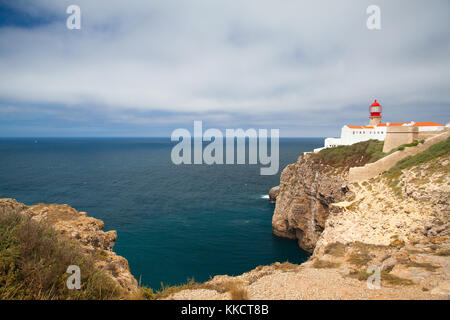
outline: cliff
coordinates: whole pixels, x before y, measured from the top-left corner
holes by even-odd
[[[93,267],[112,281],[118,289],[113,296],[105,298],[117,298],[138,293],[139,288],[137,281],[130,272],[127,260],[112,251],[118,234],[114,231],[103,232],[104,223],[100,220],[86,216],[86,212],[80,212],[67,205],[47,204],[40,204],[27,206],[12,199],[0,199],[0,213],[2,217],[17,214],[25,219],[25,223],[20,221],[19,225],[26,225],[23,242],[18,248],[22,255],[28,249],[33,255],[41,254],[43,260],[48,259],[48,268],[54,268],[54,265],[66,260],[71,264],[76,264],[80,258],[67,257],[70,253],[59,252],[62,245],[66,247],[65,251],[73,251],[75,256],[80,251],[81,255],[91,260]],[[52,244],[61,241],[62,244],[48,249],[48,252],[43,252],[46,248],[41,239],[32,239],[36,234],[47,235],[55,230],[57,236],[48,239]],[[65,274],[65,270],[69,266],[62,265],[60,270],[48,276],[58,278]],[[101,273],[91,270],[81,270],[82,277],[92,273],[92,277],[99,277]],[[26,267],[19,256],[17,272],[22,273]],[[32,298],[42,298],[33,294]],[[56,258],[56,254],[63,255]],[[38,266],[32,268],[37,271]],[[36,243],[29,244],[32,240]],[[42,283],[37,286],[42,288]],[[55,296],[56,299],[62,296]],[[97,295],[91,298],[98,298]]]
[[[274,233],[297,240],[302,248],[314,252],[309,260],[301,265],[277,262],[269,266],[262,266],[236,277],[220,275],[203,284],[192,284],[168,295],[167,299],[232,299],[236,298],[263,299],[450,299],[450,138],[431,146],[427,150],[402,160],[389,170],[376,178],[359,183],[347,183],[348,166],[332,165],[326,159],[310,154],[302,155],[296,163],[286,167],[281,176],[280,186],[271,193],[277,201],[273,219]],[[351,154],[349,163],[363,165],[370,162],[371,155],[366,158]],[[346,154],[343,161],[336,161],[341,164],[350,158]]]
[[[300,156],[297,162],[286,167],[282,173],[279,186],[273,188],[269,193],[272,200],[276,200],[276,205],[272,221],[273,233],[278,236],[297,240],[300,247],[304,250],[309,252],[313,251],[320,236],[325,227],[325,223],[331,211],[336,210],[332,203],[344,201],[351,201],[355,196],[355,191],[349,188],[350,184],[365,181],[361,177],[373,178],[388,170],[400,161],[423,152],[432,146],[448,139],[450,132],[446,131],[421,143],[410,144],[402,146],[398,151],[391,153],[382,152],[383,146],[382,142],[372,141],[358,143],[351,146],[343,146],[326,150],[319,153],[311,153]]]
[[[306,251],[312,252],[321,234],[325,227],[325,223],[330,213],[330,204],[341,201],[352,197],[353,195],[349,190],[347,185],[346,172],[338,170],[331,166],[319,162],[314,159],[312,154],[306,154],[299,157],[296,163],[288,165],[282,172],[276,198],[276,202],[275,209],[272,221],[273,232],[278,236],[297,240],[300,247]]]
[[[129,270],[127,261],[112,251],[117,236],[114,231],[104,232],[102,222],[74,209],[67,205],[44,205],[26,206],[12,199],[0,199],[0,221],[7,212],[17,214],[39,224],[48,225],[63,238],[70,239],[83,249],[83,255],[93,257],[94,268],[100,270],[124,292],[126,298],[176,299],[450,299],[450,138],[433,145],[424,151],[401,161],[379,177],[358,183],[348,183],[348,169],[356,165],[363,166],[379,156],[371,143],[355,145],[351,148],[331,150],[321,154],[306,154],[283,170],[279,186],[271,191],[270,199],[277,199],[273,219],[273,233],[297,240],[302,248],[313,253],[310,259],[301,265],[278,262],[268,266],[261,266],[239,276],[219,275],[204,283],[190,282],[184,285],[164,288],[155,294],[150,289],[140,288]],[[16,278],[14,269],[8,271],[6,278],[0,273],[0,298],[4,281],[18,280],[21,287],[28,278]],[[0,268],[10,268],[11,249],[4,245],[5,255],[0,249]],[[27,229],[22,238],[26,248],[39,241],[39,236]],[[6,228],[0,223],[0,231],[8,236],[11,228]],[[45,260],[47,256],[38,256],[35,264]],[[62,250],[61,254],[63,258],[71,261]],[[21,266],[26,272],[29,265],[25,264]]]

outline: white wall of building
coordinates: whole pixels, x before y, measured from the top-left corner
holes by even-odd
[[[325,141],[325,147],[327,148],[331,147],[335,147],[339,145],[342,145],[342,139],[340,138],[326,138]]]
[[[384,141],[386,138],[387,126],[362,126],[359,129],[358,126],[351,128],[347,125],[341,128],[341,134],[340,138],[326,138],[324,142],[324,147],[315,149],[314,148],[314,152],[317,152],[325,148],[329,148],[334,147],[341,145],[351,145],[360,142],[375,139],[375,140]],[[440,131],[446,128],[443,126],[418,126],[419,133],[421,131]],[[402,124],[405,126],[411,126],[415,124],[414,122]]]
[[[333,147],[339,145],[350,145],[355,143],[369,140],[373,139],[377,140],[384,141],[386,136],[386,127],[362,128],[358,128],[354,129],[347,126],[344,126],[341,130],[341,138],[329,138],[325,139],[325,147]]]
[[[422,131],[441,131],[445,129],[445,127],[443,126],[422,126],[418,128],[419,132]]]

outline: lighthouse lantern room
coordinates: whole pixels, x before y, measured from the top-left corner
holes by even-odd
[[[370,121],[368,125],[375,126],[381,123],[381,118],[382,120],[381,114],[382,110],[382,106],[378,103],[376,99],[375,100],[369,108],[370,115],[369,118]]]

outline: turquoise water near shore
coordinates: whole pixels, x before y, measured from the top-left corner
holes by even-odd
[[[217,274],[238,275],[260,265],[286,261],[300,263],[308,259],[308,254],[299,249],[295,241],[275,237],[271,231],[271,221],[274,205],[267,200],[268,189],[279,184],[279,176],[284,166],[295,161],[303,151],[309,151],[322,145],[323,139],[317,138],[280,139],[280,172],[273,176],[260,176],[260,165],[173,165],[169,156],[173,145],[169,139],[154,138],[0,138],[0,197],[11,197],[27,204],[44,203],[67,203],[73,207],[105,222],[105,230],[118,230],[118,240],[114,250],[129,261],[131,271],[141,283],[158,289],[161,284],[179,284],[191,277],[198,281],[204,281]]]

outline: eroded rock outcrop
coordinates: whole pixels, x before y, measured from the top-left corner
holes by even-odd
[[[450,293],[450,182],[450,156],[444,155],[431,161],[402,170],[394,180],[387,174],[373,180],[348,185],[348,190],[332,198],[335,202],[327,201],[328,211],[325,227],[316,244],[313,254],[308,261],[300,265],[285,263],[275,263],[269,266],[260,266],[251,271],[238,276],[217,276],[202,285],[170,295],[169,299],[229,299],[234,297],[227,289],[234,286],[243,291],[249,299],[450,299]],[[339,185],[340,180],[330,178],[328,170],[303,161],[310,161],[301,157],[298,163],[292,165],[283,172],[281,190],[276,202],[282,200],[283,192],[290,192],[301,200],[306,198],[314,205],[321,205],[320,200],[328,189],[317,187],[322,193],[304,191],[305,186],[326,181],[330,184]],[[314,179],[302,171],[308,166],[321,170],[317,175],[324,180]],[[296,220],[294,214],[288,211],[286,218],[291,226]],[[302,178],[298,190],[292,183]],[[284,200],[288,209],[289,199]],[[345,200],[336,202],[340,197]]]
[[[12,199],[0,199],[0,212],[16,212],[32,218],[33,220],[49,224],[55,230],[61,234],[66,236],[79,242],[84,252],[92,254],[97,257],[96,262],[96,267],[103,270],[122,288],[129,293],[136,293],[138,290],[138,284],[136,280],[130,272],[128,261],[112,251],[117,238],[117,231],[103,231],[104,224],[103,221],[87,216],[85,212],[80,212],[76,210],[68,205],[48,204],[39,204],[31,206],[27,206]]]
[[[269,192],[269,197],[270,201],[275,202],[279,194],[280,190],[280,186],[276,186],[272,188],[271,188]]]
[[[306,154],[299,157],[296,163],[288,165],[283,171],[281,175],[279,189],[276,198],[276,204],[272,222],[273,232],[278,236],[297,240],[300,247],[308,252],[312,252],[325,226],[326,221],[330,212],[330,204],[354,197],[347,185],[347,172],[322,164],[314,159],[311,154]]]

